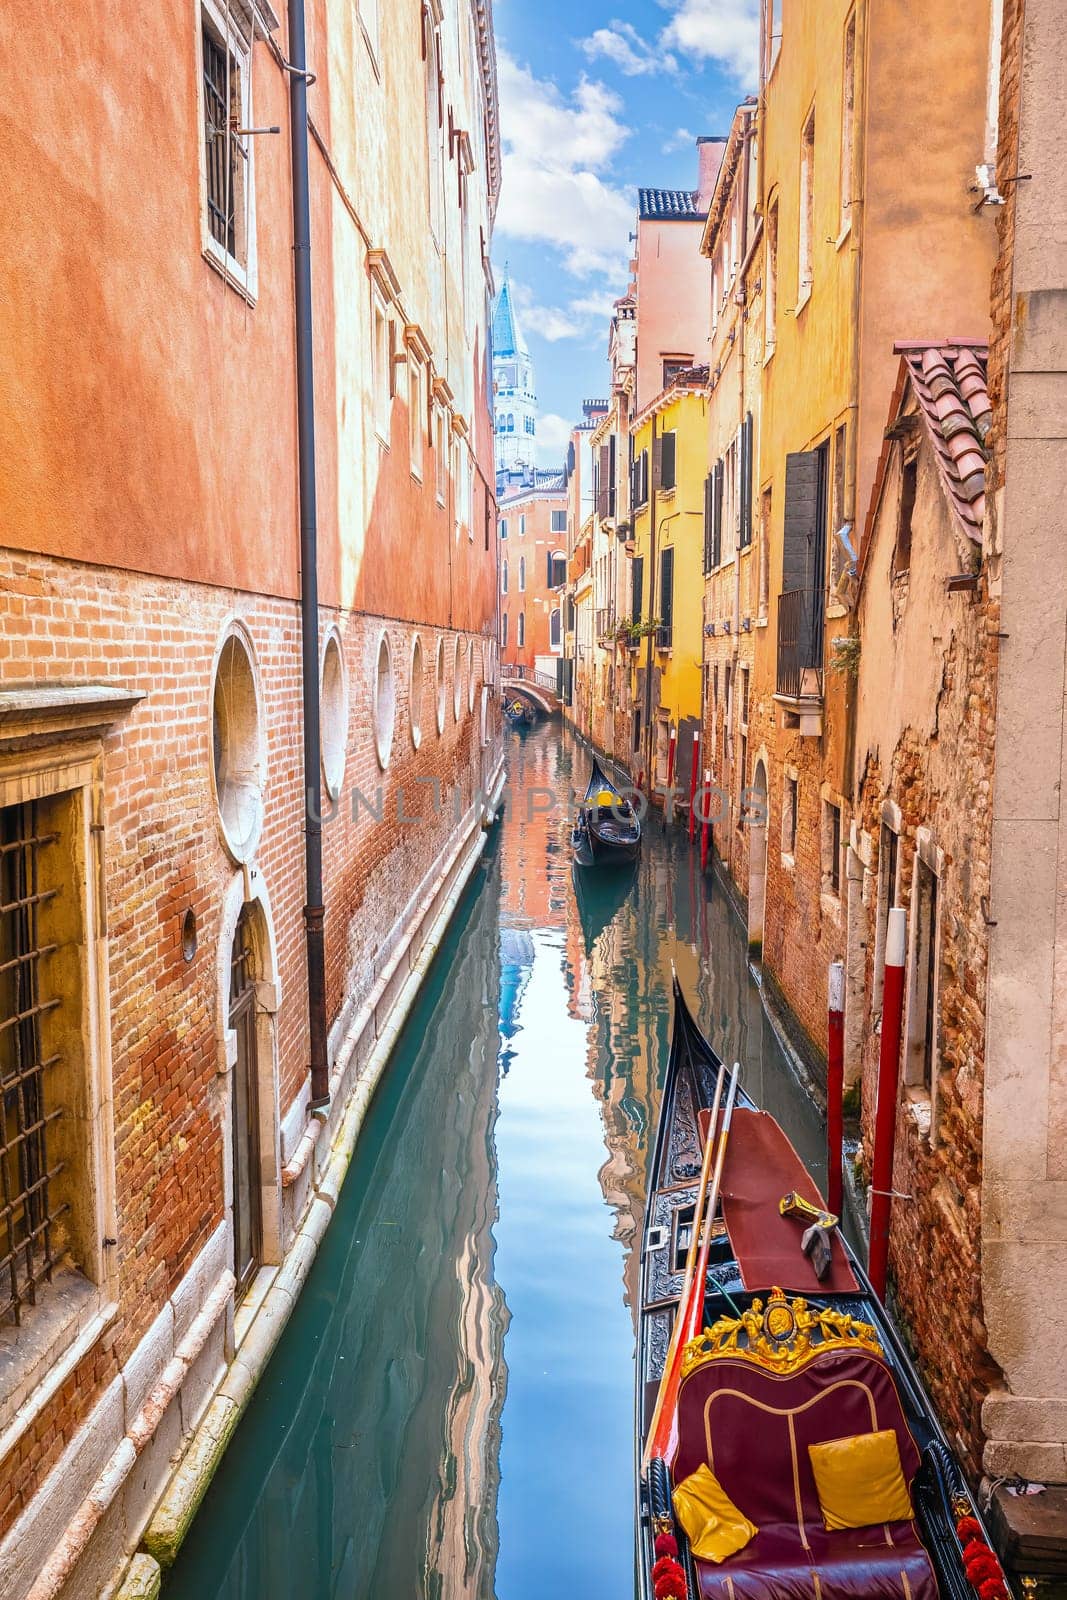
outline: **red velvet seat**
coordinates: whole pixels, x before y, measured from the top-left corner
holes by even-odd
[[[721,1564],[696,1561],[701,1596],[730,1600],[938,1600],[936,1579],[913,1522],[830,1532],[824,1528],[807,1446],[834,1438],[892,1428],[896,1432],[905,1479],[910,1484],[919,1466],[918,1452],[905,1420],[891,1373],[881,1358],[860,1349],[818,1353],[798,1372],[780,1375],[739,1356],[718,1356],[693,1370],[682,1382],[679,1401],[679,1450],[672,1477],[677,1484],[707,1461],[732,1500],[760,1529],[747,1547]]]

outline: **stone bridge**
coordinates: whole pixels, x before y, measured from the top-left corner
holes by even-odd
[[[503,667],[501,679],[501,692],[505,699],[520,697],[525,699],[544,715],[553,716],[559,712],[560,704],[554,676],[527,670]]]

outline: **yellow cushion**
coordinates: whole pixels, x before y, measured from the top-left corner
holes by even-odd
[[[902,1468],[897,1438],[894,1430],[884,1430],[807,1446],[825,1527],[829,1530],[866,1527],[891,1522],[911,1520],[914,1514]]]
[[[617,797],[612,791],[604,789],[597,794],[595,803],[600,807],[610,807],[616,802]]]
[[[694,1555],[701,1559],[718,1563],[745,1547],[758,1530],[731,1501],[709,1467],[705,1463],[673,1490],[673,1505],[678,1522],[685,1531]]]

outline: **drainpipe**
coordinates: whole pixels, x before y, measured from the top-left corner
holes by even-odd
[[[658,415],[652,412],[649,466],[650,565],[648,590],[649,596],[649,623],[655,618],[657,533],[656,522],[656,477],[655,458]],[[652,668],[654,645],[654,633],[651,629],[647,636],[646,655],[645,722],[646,771],[648,778],[648,796],[650,801],[655,792],[654,753],[654,742],[651,719],[652,695]]]
[[[853,166],[851,208],[852,304],[849,391],[850,438],[846,464],[846,502],[851,509],[853,543],[858,555],[861,535],[858,498],[860,351],[862,276],[862,236],[866,171],[865,160],[866,72],[866,6],[861,0],[856,9],[856,36],[854,50],[855,89]],[[845,714],[843,769],[840,780],[840,791],[851,803],[855,796],[855,767],[858,684],[846,675],[844,680]],[[849,622],[849,636],[858,636],[858,620],[854,609]]]
[[[304,908],[310,1047],[310,1108],[315,1109],[329,1104],[324,946],[324,913],[322,875],[322,816],[316,494],[310,220],[305,19],[304,0],[289,0],[288,8],[297,414],[300,529],[301,617],[306,903]]]

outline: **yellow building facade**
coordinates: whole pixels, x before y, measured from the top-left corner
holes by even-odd
[[[702,682],[704,505],[707,468],[707,428],[706,369],[696,368],[683,372],[635,418],[632,432],[633,462],[631,471],[632,535],[627,547],[631,560],[631,605],[629,621],[631,732],[630,768],[648,792],[664,790],[671,781],[688,797],[694,733],[700,729]],[[672,732],[677,752],[671,757]]]

